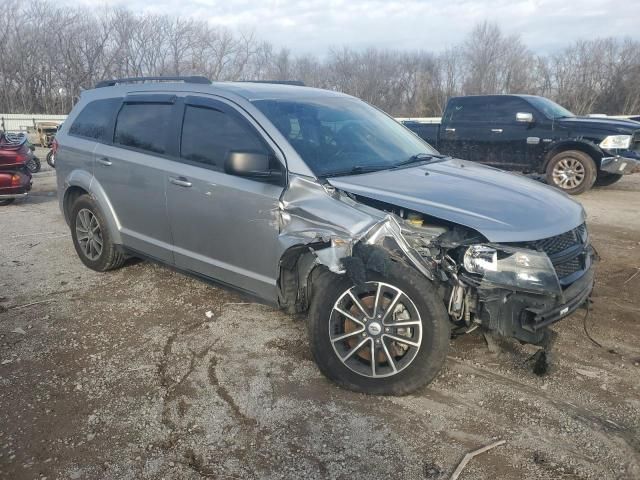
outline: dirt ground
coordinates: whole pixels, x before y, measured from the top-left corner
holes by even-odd
[[[554,326],[558,337],[552,370],[542,378],[531,373],[530,349],[508,341],[494,354],[477,332],[453,340],[445,369],[427,389],[403,398],[364,396],[339,389],[321,375],[310,358],[303,318],[293,318],[272,308],[148,262],[134,261],[118,271],[100,275],[85,268],[74,253],[68,229],[57,207],[54,177],[48,168],[34,179],[34,192],[28,199],[0,209],[0,479],[54,479],[345,478],[448,479],[464,454],[502,438],[507,443],[471,460],[460,479],[640,479],[640,175],[628,177],[611,187],[594,190],[578,198],[586,206],[593,242],[601,255],[593,304],[587,327],[597,346],[584,334],[584,309]]]

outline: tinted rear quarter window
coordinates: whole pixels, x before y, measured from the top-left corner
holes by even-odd
[[[111,98],[92,101],[85,106],[76,118],[70,128],[69,133],[71,135],[94,139],[107,142],[109,133],[108,130],[114,115],[122,100],[121,98]]]
[[[114,143],[120,145],[163,155],[167,150],[167,143],[170,133],[169,128],[171,120],[173,105],[165,103],[148,103],[124,103],[117,117],[114,139]]]
[[[268,150],[255,132],[240,118],[222,111],[210,108],[187,105],[185,109],[181,143],[181,157],[187,160],[208,165],[218,169],[223,169],[226,158],[230,151],[254,152],[269,154]]]

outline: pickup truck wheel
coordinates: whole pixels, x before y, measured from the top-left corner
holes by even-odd
[[[314,281],[308,328],[312,354],[322,373],[341,387],[368,394],[399,395],[409,394],[430,382],[442,368],[448,350],[450,334],[450,323],[442,301],[437,295],[434,286],[412,269],[393,263],[385,276],[370,272],[367,283],[356,287],[347,276],[334,274],[324,269]]]
[[[115,245],[111,240],[105,219],[96,202],[88,195],[81,195],[73,204],[70,219],[71,232],[74,246],[81,261],[92,270],[103,272],[121,267],[125,260],[125,256],[117,250]]]
[[[575,195],[583,193],[591,188],[596,179],[597,169],[594,161],[589,155],[583,152],[574,150],[568,150],[556,154],[549,162],[546,175],[547,183],[558,188],[571,195]]]
[[[605,187],[613,184],[620,180],[624,176],[621,174],[616,174],[600,171],[599,171],[594,185],[598,187]]]

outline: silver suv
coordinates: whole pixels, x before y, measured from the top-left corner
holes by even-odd
[[[432,380],[444,363],[451,335],[479,328],[535,344],[544,344],[549,338],[547,327],[587,302],[593,286],[593,259],[582,207],[561,192],[522,177],[442,155],[386,114],[355,98],[343,94],[293,85],[266,83],[212,83],[202,77],[125,79],[104,82],[83,94],[57,136],[57,177],[60,206],[71,229],[74,246],[84,265],[101,272],[122,266],[128,256],[145,257],[241,290],[294,313],[307,311],[310,348],[321,371],[340,385],[357,391],[380,394],[407,394]]]

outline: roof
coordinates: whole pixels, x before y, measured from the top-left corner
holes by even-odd
[[[174,82],[150,82],[146,83],[134,83],[120,84],[88,90],[82,93],[99,96],[124,95],[135,92],[161,92],[165,91],[202,93],[215,94],[223,96],[231,95],[241,97],[249,101],[267,99],[305,99],[335,97],[348,97],[348,95],[328,90],[294,85],[270,83],[246,82],[213,82],[209,84]]]

